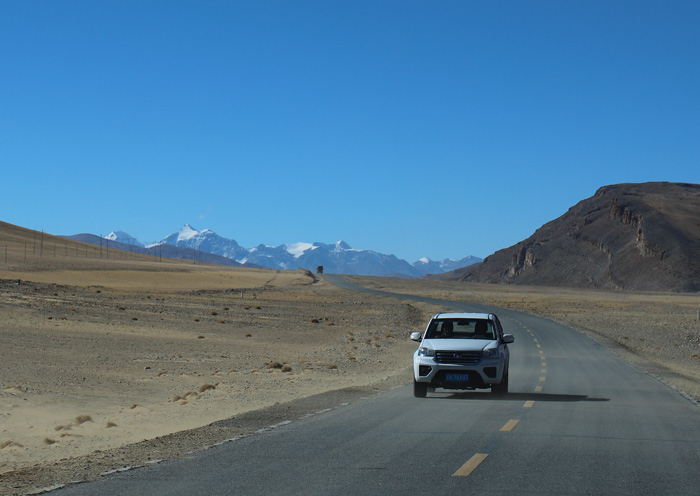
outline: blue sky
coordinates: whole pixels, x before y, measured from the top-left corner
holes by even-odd
[[[0,167],[1,172],[0,220],[54,234],[128,232],[145,242],[159,240],[188,223],[200,229],[209,228],[246,246],[344,240],[355,248],[391,253],[410,262],[425,256],[435,259],[485,256],[520,241],[604,185],[626,182],[666,181],[700,183],[700,1],[332,1],[12,1],[0,0]]]

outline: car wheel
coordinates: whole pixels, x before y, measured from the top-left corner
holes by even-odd
[[[506,370],[500,384],[494,384],[491,389],[492,393],[500,394],[504,394],[508,392],[509,376],[508,370]]]
[[[414,380],[414,396],[420,398],[425,398],[427,395],[428,384],[424,382],[418,382]]]

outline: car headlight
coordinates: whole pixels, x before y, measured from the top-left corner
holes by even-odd
[[[418,356],[432,357],[436,356],[434,350],[426,347],[420,347],[418,351]]]
[[[485,359],[486,358],[494,357],[498,355],[498,350],[494,348],[489,348],[487,349],[482,350],[482,355]]]

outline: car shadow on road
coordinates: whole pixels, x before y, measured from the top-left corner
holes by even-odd
[[[473,401],[478,400],[515,401],[530,401],[553,402],[570,402],[591,401],[595,402],[610,401],[610,398],[605,398],[591,397],[586,395],[556,394],[537,392],[512,392],[501,394],[496,394],[489,392],[475,392],[453,393],[446,391],[440,391],[429,394],[428,398],[459,400],[469,400]]]

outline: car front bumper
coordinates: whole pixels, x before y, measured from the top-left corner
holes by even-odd
[[[502,379],[504,361],[502,357],[481,358],[477,364],[461,364],[439,363],[432,357],[418,356],[417,351],[414,357],[414,380],[427,383],[432,387],[436,387],[452,389],[468,389],[487,388],[500,383]]]

